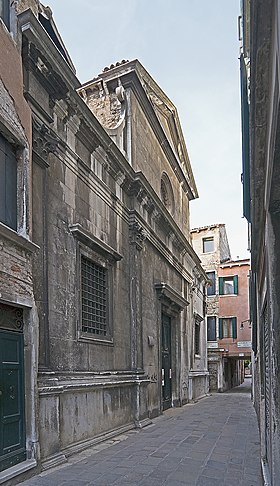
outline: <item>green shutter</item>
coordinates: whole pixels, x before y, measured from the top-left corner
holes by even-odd
[[[243,195],[243,214],[249,222],[251,221],[250,212],[250,204],[251,199],[250,188],[250,144],[249,121],[249,105],[248,101],[247,80],[247,71],[243,53],[240,57],[241,85],[241,103],[242,137],[242,173]]]
[[[233,339],[237,339],[237,319],[238,318],[234,317],[232,319],[232,335]]]
[[[224,279],[223,277],[219,277],[219,295],[224,295]]]
[[[222,339],[223,337],[223,319],[221,318],[219,318],[219,339]]]
[[[238,277],[236,274],[233,278],[234,290],[234,294],[236,294],[237,296],[238,292]]]

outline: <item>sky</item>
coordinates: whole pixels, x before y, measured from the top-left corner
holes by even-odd
[[[225,223],[232,257],[248,258],[247,243],[247,222],[242,216],[241,153],[241,126],[240,103],[238,22],[240,0],[59,0],[49,0],[46,4],[51,7],[55,22],[77,70],[77,76],[82,83],[95,77],[104,67],[123,59],[138,59],[177,107],[200,198],[190,202],[191,227],[207,226],[216,223]]]

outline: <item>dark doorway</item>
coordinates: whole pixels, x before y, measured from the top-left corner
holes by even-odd
[[[26,459],[25,440],[24,401],[23,366],[23,334],[11,331],[5,331],[1,330],[0,333],[0,472]]]
[[[162,398],[163,410],[170,408],[172,404],[172,380],[171,357],[171,318],[163,313],[162,316]]]

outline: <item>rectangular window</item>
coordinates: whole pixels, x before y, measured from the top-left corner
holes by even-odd
[[[203,238],[203,253],[213,252],[214,250],[214,237],[206,237],[208,238]]]
[[[10,0],[0,0],[0,17],[4,22],[7,28],[10,29]]]
[[[195,354],[199,355],[200,353],[200,323],[196,321],[195,324],[195,333],[194,340]]]
[[[207,319],[207,340],[210,341],[215,341],[217,340],[216,331],[216,317],[214,316],[208,316]]]
[[[11,228],[17,231],[17,161],[14,149],[10,143],[0,134],[0,221]]]
[[[237,295],[238,293],[238,277],[236,274],[235,276],[223,277],[219,277],[219,294],[222,295]]]
[[[235,317],[232,317],[228,318],[220,318],[219,321],[219,339],[227,338],[231,338],[236,339],[237,337],[237,318]]]
[[[108,332],[108,280],[107,269],[90,260],[82,255],[81,258],[81,287],[82,309],[82,332],[93,334],[99,336],[107,336]]]
[[[211,285],[207,287],[207,296],[215,295],[216,293],[216,277],[215,272],[206,272],[206,274],[208,278],[211,282]]]

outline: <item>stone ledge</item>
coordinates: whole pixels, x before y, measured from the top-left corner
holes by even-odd
[[[39,246],[34,243],[28,239],[26,237],[19,234],[15,231],[4,224],[0,222],[0,236],[2,236],[13,243],[29,252],[33,252],[39,249]]]
[[[42,471],[56,467],[67,462],[67,460],[64,454],[62,453],[58,453],[56,454],[51,456],[47,459],[44,461],[42,461]]]
[[[131,386],[139,385],[146,385],[150,383],[150,379],[135,380],[137,379],[125,379],[127,380],[110,381],[106,381],[86,383],[65,383],[61,384],[59,383],[55,384],[53,383],[49,385],[45,384],[45,385],[40,384],[38,389],[39,393],[39,396],[48,395],[56,395],[65,393],[69,393],[73,392],[78,393],[93,391],[100,388],[105,388],[103,389],[111,388]]]
[[[5,470],[0,473],[0,484],[2,484],[11,479],[37,466],[37,461],[34,459],[30,459],[25,461],[24,461],[10,468]]]
[[[145,375],[143,371],[139,372],[129,372],[114,371],[110,372],[97,373],[87,372],[80,372],[74,373],[64,372],[60,373],[54,372],[41,372],[39,375],[39,383],[38,390],[40,396],[76,392],[82,393],[84,392],[93,391],[99,388],[106,388],[131,386],[140,385],[144,386],[150,383],[150,379]]]
[[[191,378],[196,377],[200,377],[209,376],[209,374],[208,370],[191,370],[189,373],[189,377]]]

